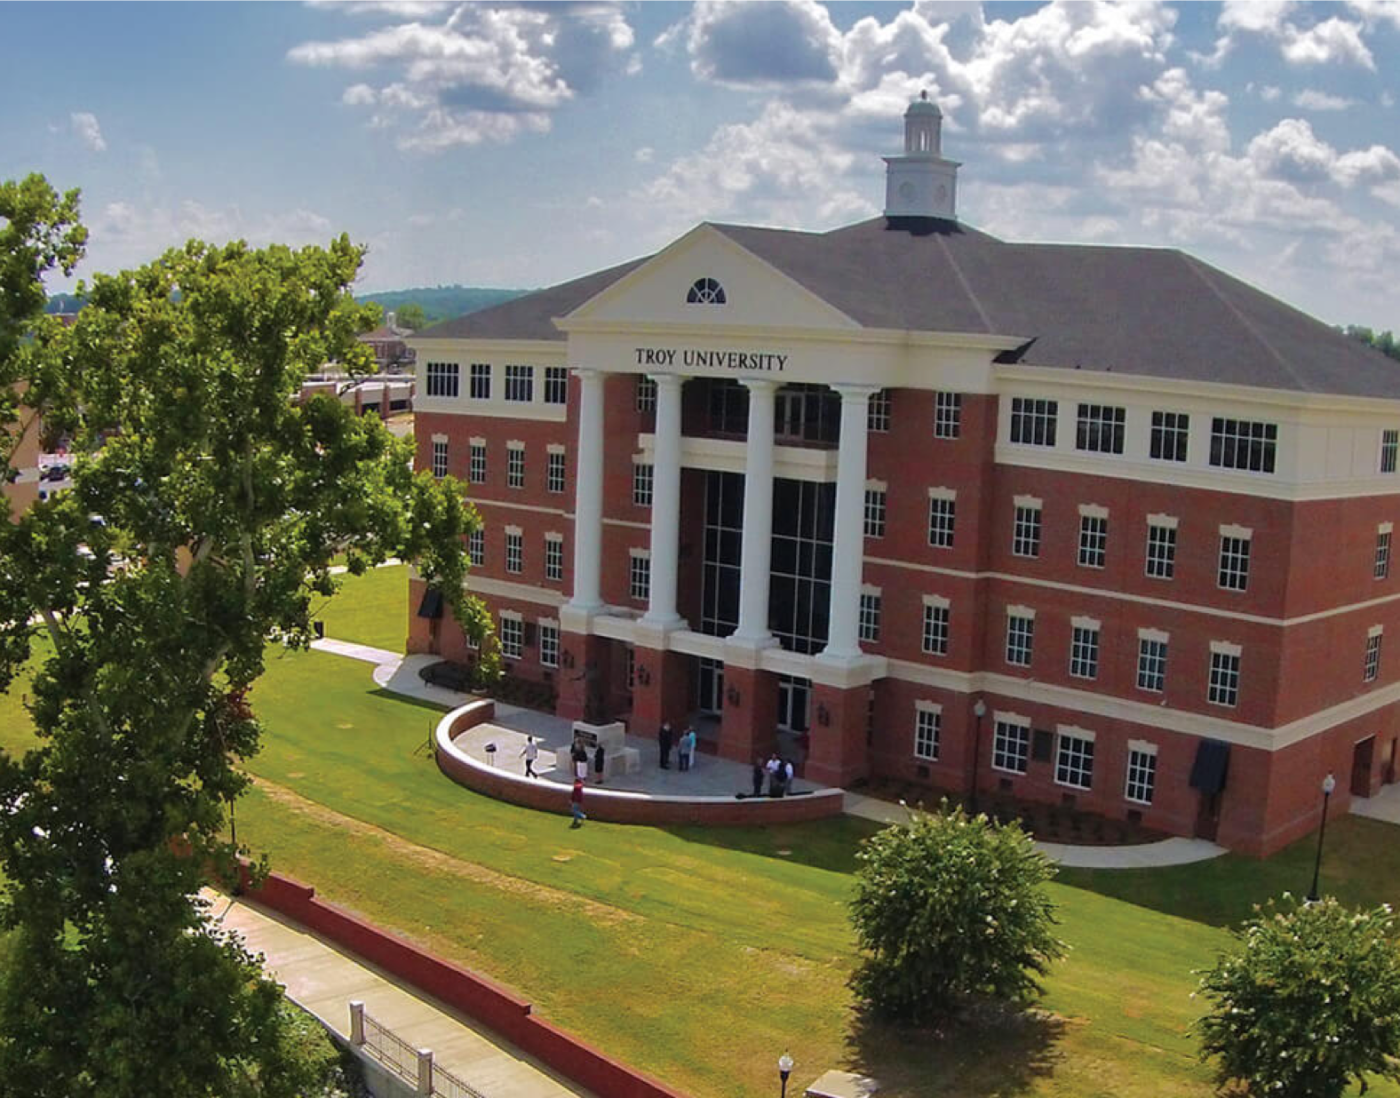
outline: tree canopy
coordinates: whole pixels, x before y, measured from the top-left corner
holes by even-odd
[[[215,246],[193,241],[136,270],[98,276],[78,290],[88,302],[71,327],[43,314],[42,276],[78,262],[84,237],[74,192],[59,198],[39,176],[0,189],[0,381],[28,383],[21,399],[72,438],[73,488],[0,525],[0,690],[35,665],[29,705],[41,742],[20,759],[0,753],[0,864],[6,880],[0,919],[23,939],[0,1001],[0,1076],[12,1093],[57,1098],[295,1093],[298,1083],[284,1060],[279,993],[240,946],[210,926],[195,896],[210,866],[230,870],[235,851],[223,833],[227,807],[248,785],[237,764],[257,751],[261,732],[248,700],[271,646],[309,644],[312,600],[333,592],[332,557],[344,549],[352,573],[392,556],[413,560],[473,637],[487,629],[486,612],[465,591],[464,537],[478,521],[456,481],[411,471],[411,445],[326,397],[296,402],[302,378],[331,359],[368,371],[373,360],[355,336],[373,324],[377,309],[356,304],[349,292],[364,253],[343,236],[323,248]],[[12,398],[0,426],[12,426],[18,413]]]

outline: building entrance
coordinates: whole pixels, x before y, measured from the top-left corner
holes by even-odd
[[[777,728],[781,731],[801,734],[808,731],[810,726],[810,709],[811,691],[810,680],[785,675],[779,677],[778,685],[779,689],[777,717]]]
[[[1357,742],[1354,747],[1350,788],[1353,796],[1368,798],[1371,794],[1371,779],[1377,736],[1371,735]]]
[[[711,716],[720,716],[723,708],[724,675],[722,662],[714,659],[700,658],[697,662],[697,708],[703,714]]]

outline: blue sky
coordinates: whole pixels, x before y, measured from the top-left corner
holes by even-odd
[[[91,236],[87,271],[134,265],[191,236],[315,242],[344,230],[371,249],[360,284],[367,290],[452,282],[501,286],[543,285],[657,249],[703,219],[822,229],[878,214],[884,196],[881,154],[899,152],[903,106],[924,87],[945,109],[944,153],[961,161],[959,203],[962,220],[1008,239],[1164,245],[1188,250],[1330,321],[1400,329],[1400,1],[1329,3],[855,3],[521,4],[0,4],[0,178],[41,170],[59,187],[81,187]]]

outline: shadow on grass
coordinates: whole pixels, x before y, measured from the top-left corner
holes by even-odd
[[[878,1080],[881,1098],[1008,1098],[1030,1092],[1036,1080],[1052,1075],[1064,1055],[1056,1048],[1068,1025],[1062,1018],[1044,1012],[1007,1010],[951,1022],[939,1029],[904,1027],[884,1022],[866,1013],[856,1012],[847,1039],[844,1069]]]
[[[394,692],[381,687],[366,691],[368,696],[395,702],[403,705],[422,708],[439,715],[446,713],[448,709],[438,703]]]
[[[683,840],[845,874],[854,872],[856,864],[855,856],[861,840],[882,829],[883,825],[855,817],[841,816],[823,820],[759,827],[706,827],[695,825],[674,826],[661,829]]]

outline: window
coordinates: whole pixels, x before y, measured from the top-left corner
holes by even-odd
[[[1014,556],[1029,558],[1038,558],[1040,551],[1042,521],[1041,500],[1027,497],[1017,497],[1015,503],[1012,550]]]
[[[956,514],[956,497],[945,489],[931,489],[929,512],[929,545],[935,547],[952,548],[954,541]]]
[[[626,687],[629,692],[635,688],[636,682],[636,654],[634,645],[626,645],[624,649],[625,657],[625,677]]]
[[[882,538],[885,532],[886,512],[886,489],[882,486],[873,486],[868,484],[865,490],[864,505],[864,533],[866,537]]]
[[[525,451],[522,444],[509,444],[507,451],[508,458],[507,477],[507,484],[510,488],[519,489],[524,487],[525,479]]]
[[[1137,676],[1137,687],[1142,690],[1157,693],[1164,692],[1168,649],[1168,634],[1153,631],[1140,631]]]
[[[859,609],[859,637],[861,641],[874,643],[879,641],[882,597],[879,592],[862,592],[860,596]]]
[[[937,439],[959,439],[962,404],[962,394],[954,392],[938,391],[935,396],[935,410],[934,433]]]
[[[446,476],[448,471],[448,440],[433,438],[432,443],[431,468],[434,477],[440,479]]]
[[[1378,676],[1381,648],[1383,636],[1379,627],[1374,627],[1368,636],[1365,651],[1363,682],[1374,682]]]
[[[428,362],[426,366],[427,396],[455,398],[459,395],[459,384],[460,366],[456,363]]]
[[[1094,754],[1094,738],[1080,729],[1060,731],[1058,736],[1055,777],[1056,783],[1088,791],[1092,785]]]
[[[1151,804],[1155,788],[1155,776],[1157,761],[1157,750],[1156,745],[1140,741],[1129,741],[1129,745],[1125,789],[1125,796],[1127,800],[1143,804]]]
[[[686,300],[687,304],[709,304],[722,305],[726,304],[726,297],[724,289],[719,282],[712,278],[704,277],[695,281],[688,292]]]
[[[1010,425],[1010,442],[1015,443],[1052,447],[1056,445],[1057,402],[1053,400],[1022,398],[1013,398]]]
[[[1231,707],[1237,705],[1240,673],[1240,652],[1237,646],[1217,644],[1212,643],[1208,696],[1208,700],[1214,704]]]
[[[1014,611],[1008,612],[1006,643],[1006,663],[1018,666],[1030,666],[1032,658],[1034,623],[1034,617],[1029,613]]]
[[[500,616],[500,641],[501,655],[508,659],[518,659],[522,657],[524,634],[523,621],[519,616],[503,611]]]
[[[567,403],[568,376],[568,368],[552,366],[545,368],[544,395],[544,402],[548,404],[563,405]]]
[[[950,618],[950,607],[948,601],[935,596],[925,596],[923,610],[922,635],[922,651],[927,654],[938,655],[946,655],[948,650]]]
[[[562,582],[564,565],[562,536],[557,534],[546,534],[544,545],[544,572],[546,581]]]
[[[634,506],[651,507],[653,499],[653,467],[650,463],[634,462],[632,495]]]
[[[511,402],[533,402],[533,389],[534,367],[529,365],[506,365],[505,400]]]
[[[1017,721],[998,718],[995,723],[992,756],[992,765],[994,769],[1024,774],[1027,769],[1030,741],[1030,725]]]
[[[1072,677],[1092,680],[1097,678],[1100,627],[1098,622],[1076,619],[1072,625],[1072,633],[1069,672]]]
[[[481,567],[485,562],[485,532],[483,527],[478,526],[469,533],[467,546],[470,562],[473,567]]]
[[[1124,437],[1126,412],[1124,408],[1081,403],[1078,408],[1076,448],[1081,451],[1114,454],[1122,454],[1124,450]]]
[[[645,413],[654,413],[656,409],[657,393],[656,382],[650,377],[643,375],[639,375],[636,380],[635,401],[636,412]]]
[[[541,666],[551,668],[558,667],[559,663],[560,642],[559,625],[555,622],[541,619],[538,624],[539,654]]]
[[[470,384],[469,394],[472,400],[489,400],[491,396],[491,365],[487,363],[471,363],[470,368]]]
[[[1376,579],[1384,579],[1388,576],[1391,547],[1392,529],[1391,524],[1387,523],[1381,525],[1378,529],[1373,570],[1373,574]]]
[[[1216,467],[1270,473],[1275,471],[1277,424],[1213,417],[1209,464]]]
[[[650,559],[643,551],[633,550],[630,557],[629,580],[629,598],[640,601],[648,601],[650,596]]]
[[[1187,454],[1189,431],[1189,415],[1182,413],[1153,411],[1151,425],[1150,455],[1153,459],[1169,461],[1183,462],[1187,461]]]
[[[555,493],[563,493],[565,489],[566,467],[566,458],[563,449],[551,449],[547,455],[547,466],[546,487],[548,492]]]
[[[1167,516],[1149,516],[1147,532],[1145,574],[1151,578],[1172,579],[1174,575],[1174,566],[1177,538],[1176,520]]]
[[[1218,584],[1222,589],[1242,591],[1246,590],[1248,581],[1250,550],[1251,543],[1249,533],[1237,527],[1222,527],[1220,542]]]
[[[890,389],[881,389],[870,397],[868,402],[867,419],[867,432],[889,432],[891,423],[892,395]]]
[[[508,574],[519,574],[523,572],[523,533],[517,529],[513,528],[507,530],[505,534],[505,569]]]
[[[941,709],[932,703],[924,702],[916,702],[916,718],[914,740],[914,758],[928,761],[937,761],[939,756],[941,725]]]
[[[471,483],[484,483],[487,478],[487,449],[484,441],[474,441],[470,444],[469,457],[469,479]]]
[[[1081,509],[1078,554],[1078,563],[1080,567],[1105,568],[1108,528],[1108,518],[1106,514],[1095,511],[1089,512]]]
[[[1400,450],[1400,430],[1388,429],[1382,431],[1382,438],[1380,460],[1380,473],[1393,473],[1397,471],[1397,455]]]

